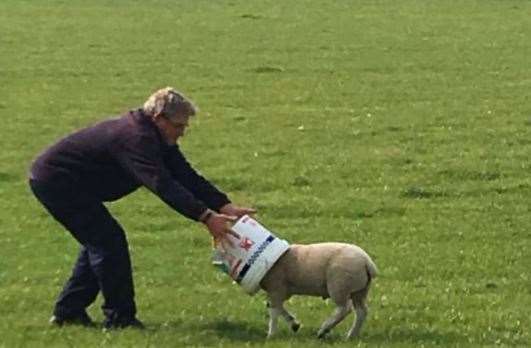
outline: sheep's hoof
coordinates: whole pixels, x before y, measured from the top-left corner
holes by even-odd
[[[318,334],[317,338],[318,337],[320,339],[324,339],[329,332],[331,330],[322,330],[324,331],[319,331]]]
[[[300,329],[301,325],[300,323],[296,322],[295,324],[294,322],[291,326],[291,328],[293,332],[297,332]]]

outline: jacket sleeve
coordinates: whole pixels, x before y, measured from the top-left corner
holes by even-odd
[[[195,197],[193,193],[172,177],[163,160],[161,148],[158,142],[146,135],[139,135],[135,137],[130,137],[116,145],[114,153],[117,160],[124,169],[140,184],[147,188],[172,208],[181,214],[188,218],[198,221],[200,216],[208,208],[203,202]]]
[[[166,156],[165,159],[172,176],[199,199],[207,204],[209,208],[219,212],[219,209],[225,205],[231,202],[225,193],[222,192],[195,170],[186,159],[177,145],[171,147]]]

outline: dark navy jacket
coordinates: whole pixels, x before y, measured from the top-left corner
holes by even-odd
[[[107,120],[69,135],[46,150],[35,160],[31,168],[30,176],[32,180],[82,192],[92,198],[101,201],[114,201],[132,192],[142,185],[146,187],[179,213],[191,219],[197,220],[207,207],[216,210],[230,202],[227,196],[194,170],[185,158],[177,145],[168,145],[153,122],[140,111],[136,110],[117,118]]]

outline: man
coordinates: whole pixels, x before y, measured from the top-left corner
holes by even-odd
[[[187,161],[176,144],[189,124],[189,118],[196,114],[196,106],[180,93],[169,87],[155,92],[140,109],[128,113],[118,118],[107,120],[69,135],[43,152],[33,163],[30,173],[30,186],[35,195],[53,217],[63,225],[82,246],[71,276],[65,285],[56,302],[50,323],[60,326],[68,324],[94,325],[86,310],[101,290],[104,300],[102,307],[105,317],[104,328],[144,327],[136,317],[132,271],[127,241],[123,229],[111,215],[103,203],[121,198],[142,186],[146,187],[179,213],[190,219],[203,223],[215,240],[224,241],[227,233],[232,233],[227,223],[245,214],[254,213],[254,209],[233,205],[225,194],[196,172]]]

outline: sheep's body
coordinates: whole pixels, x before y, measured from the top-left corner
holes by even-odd
[[[282,315],[291,325],[292,329],[296,332],[300,325],[295,318],[284,309],[283,302],[293,295],[301,295],[320,296],[324,298],[330,297],[337,306],[335,313],[323,323],[318,333],[318,337],[323,337],[352,310],[353,305],[356,312],[356,320],[348,335],[349,338],[357,335],[366,316],[367,312],[365,301],[371,280],[377,273],[376,266],[367,253],[355,245],[340,243],[321,243],[306,245],[291,245],[289,250],[279,259],[262,280],[260,286],[267,292],[270,306],[269,338],[276,332],[278,316]]]

